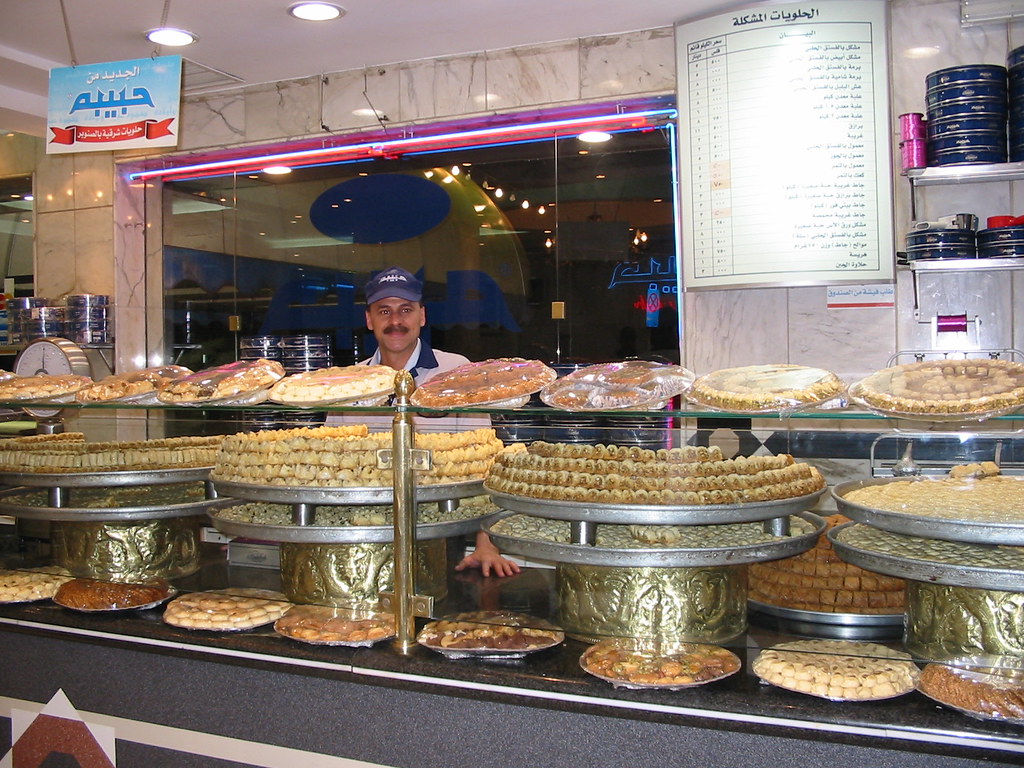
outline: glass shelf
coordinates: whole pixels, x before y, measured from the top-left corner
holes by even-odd
[[[1024,162],[1019,161],[1010,163],[931,167],[906,170],[905,175],[913,186],[923,186],[997,182],[1008,182],[1024,180]]]

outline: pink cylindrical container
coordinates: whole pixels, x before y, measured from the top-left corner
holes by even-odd
[[[906,141],[926,138],[926,122],[923,113],[907,113],[899,115],[901,141]]]
[[[900,143],[900,147],[902,170],[927,167],[927,162],[926,157],[927,153],[926,148],[927,143],[925,139],[911,139]]]

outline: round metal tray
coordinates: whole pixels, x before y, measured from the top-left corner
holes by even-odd
[[[798,512],[793,514],[815,526],[812,532],[773,542],[717,548],[621,548],[615,549],[579,544],[561,543],[512,537],[492,532],[492,524],[513,513],[505,512],[493,516],[482,526],[501,550],[550,561],[569,564],[620,567],[704,567],[737,565],[783,558],[798,554],[812,548],[827,525],[822,518],[809,512]]]
[[[271,525],[228,520],[211,515],[212,524],[220,532],[227,535],[276,542],[318,544],[390,543],[394,540],[394,525],[357,526]],[[416,524],[416,540],[427,540],[444,538],[477,532],[481,527],[481,522],[492,516],[485,516],[454,521]]]
[[[709,524],[751,522],[783,517],[807,510],[815,505],[825,489],[804,496],[763,502],[697,505],[676,505],[602,504],[554,500],[511,495],[490,490],[483,488],[497,505],[509,510],[551,519],[599,523],[665,525]]]
[[[120,522],[162,519],[206,515],[209,510],[236,504],[237,500],[226,498],[218,498],[179,504],[110,508],[42,507],[17,503],[18,496],[37,491],[20,488],[16,488],[0,493],[0,512],[16,517],[26,519],[89,522]]]
[[[912,559],[885,552],[854,547],[838,540],[839,532],[862,523],[850,522],[836,527],[828,531],[828,537],[837,553],[845,561],[869,570],[887,575],[924,582],[990,590],[1017,592],[1024,591],[1024,570],[989,568],[979,566],[957,565],[936,561]]]
[[[890,484],[894,482],[935,482],[926,478],[881,478],[844,482],[834,487],[832,493],[840,513],[856,521],[891,532],[920,537],[972,543],[1024,546],[1024,520],[1017,523],[988,522],[924,516],[878,509],[845,500],[844,495],[864,487]]]
[[[213,480],[217,493],[245,500],[284,504],[337,505],[373,505],[394,503],[394,492],[392,486],[368,487],[314,487],[265,485]],[[483,481],[416,486],[415,501],[424,502],[466,498],[483,494]]]
[[[213,467],[207,467],[144,470],[113,470],[93,472],[43,473],[22,473],[0,472],[0,484],[13,486],[82,488],[89,487],[151,485],[207,480]]]
[[[821,612],[786,608],[748,599],[748,606],[752,622],[762,617],[768,619],[764,623],[777,624],[781,629],[796,634],[854,640],[887,639],[903,635],[904,613],[888,614],[858,614]]]

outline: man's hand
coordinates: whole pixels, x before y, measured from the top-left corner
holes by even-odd
[[[502,556],[500,552],[485,532],[481,531],[477,534],[475,551],[468,555],[454,568],[457,572],[471,568],[479,568],[483,577],[492,576],[505,577],[520,573],[520,566]]]

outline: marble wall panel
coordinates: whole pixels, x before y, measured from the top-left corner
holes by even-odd
[[[298,138],[321,132],[320,116],[321,112],[320,76],[250,87],[244,90],[245,110],[245,139],[250,142],[289,138]]]
[[[0,176],[6,177],[33,173],[45,150],[43,142],[40,138],[17,133],[5,133],[0,136]]]
[[[119,174],[116,180],[114,247],[115,255],[114,294],[115,300],[113,312],[116,341],[116,370],[129,370],[145,367],[149,364],[146,356],[145,287],[145,258],[147,222],[144,209],[145,183],[129,181],[126,174]]]
[[[75,212],[71,210],[64,211],[38,212],[36,216],[35,291],[36,295],[47,297],[57,297],[74,291],[76,267],[75,232]]]
[[[895,323],[893,310],[885,308],[856,308],[828,309],[825,287],[788,288],[788,330],[789,348],[787,360],[792,363],[821,367],[833,371],[849,381],[855,380],[875,370],[886,367],[888,357],[895,345]]]
[[[484,54],[473,54],[465,56],[416,61],[400,65],[400,97],[399,114],[404,122],[471,114],[485,110],[487,103],[486,76],[486,62]]]
[[[73,155],[73,184],[75,209],[96,207],[112,206],[114,164],[111,152],[81,152]]]
[[[37,191],[36,206],[37,213],[56,211],[67,211],[75,208],[74,154],[59,154],[41,156],[35,172],[35,183]]]
[[[381,120],[385,125],[400,121],[400,68],[396,65],[385,67],[371,67],[364,69],[335,73],[325,76],[323,87],[323,124],[329,132],[380,127]]]
[[[227,92],[195,97],[187,99],[181,113],[179,149],[195,149],[199,148],[228,146],[245,141],[246,104],[244,92],[240,89]]]
[[[580,46],[578,41],[568,41],[541,46],[525,47],[488,52],[486,73],[487,97],[486,108],[490,110],[503,110],[578,100],[580,93]]]
[[[580,96],[584,99],[602,98],[647,93],[674,91],[676,79],[674,29],[667,27],[617,35],[587,38],[580,41]]]
[[[754,364],[785,362],[788,354],[788,311],[787,288],[688,292],[684,297],[684,365],[699,374],[727,367]]]
[[[109,207],[78,209],[74,215],[74,234],[75,266],[73,292],[114,295],[114,229],[112,208]]]

